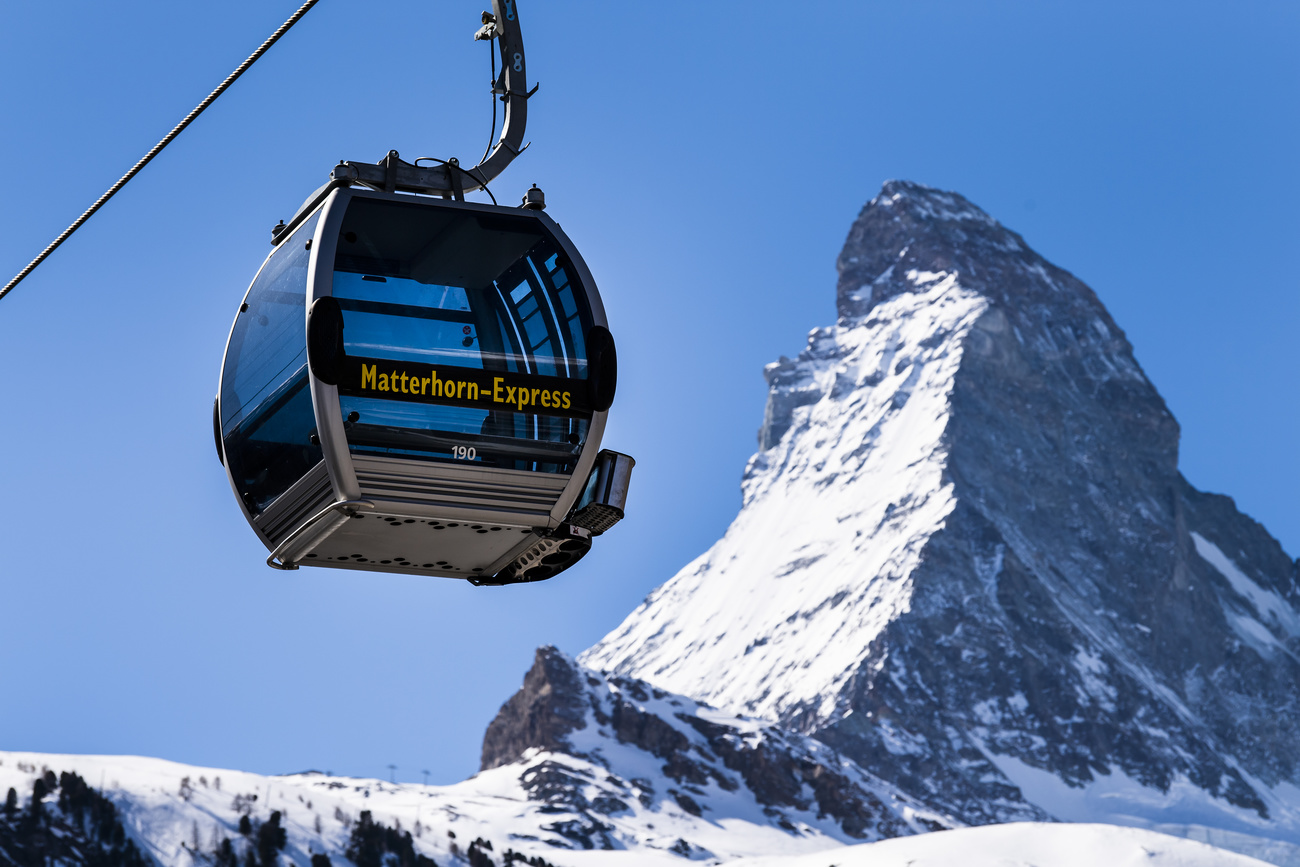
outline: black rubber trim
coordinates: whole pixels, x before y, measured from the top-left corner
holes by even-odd
[[[309,366],[316,378],[328,385],[337,385],[341,379],[345,357],[345,350],[343,333],[344,325],[342,311],[339,303],[334,297],[322,297],[313,302],[308,314],[307,335],[307,350]]]
[[[588,386],[591,408],[597,412],[603,412],[608,410],[614,399],[617,383],[617,355],[614,340],[611,334],[605,327],[593,326],[587,334],[588,371]]]
[[[213,432],[217,454],[220,462],[224,467],[224,456],[220,425],[220,415],[219,396],[214,399],[212,416]]]

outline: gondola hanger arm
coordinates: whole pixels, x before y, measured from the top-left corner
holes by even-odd
[[[330,181],[320,193],[334,186],[355,184],[389,192],[400,191],[437,194],[460,198],[466,193],[486,188],[527,146],[524,142],[528,100],[538,88],[528,89],[524,43],[522,38],[516,0],[492,0],[493,13],[484,15],[483,25],[475,35],[476,39],[496,40],[501,62],[501,72],[492,86],[493,99],[500,98],[504,105],[504,121],[500,136],[488,155],[472,168],[464,168],[453,158],[434,166],[424,167],[402,161],[396,151],[392,151],[377,163],[343,161],[331,172]]]

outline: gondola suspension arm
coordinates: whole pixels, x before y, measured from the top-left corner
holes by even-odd
[[[492,86],[493,99],[500,98],[504,104],[504,119],[501,134],[488,155],[476,167],[465,169],[454,157],[436,166],[424,167],[402,161],[395,150],[375,164],[343,160],[332,172],[330,182],[316,194],[323,195],[336,186],[355,184],[387,192],[404,191],[439,195],[460,199],[467,193],[486,188],[527,146],[524,142],[528,100],[537,90],[536,86],[530,91],[527,85],[526,64],[516,0],[492,0],[493,14],[484,16],[484,24],[475,35],[475,39],[496,40],[501,63],[501,72]],[[285,228],[292,228],[293,221]]]

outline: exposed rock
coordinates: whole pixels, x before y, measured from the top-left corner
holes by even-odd
[[[587,848],[614,848],[616,829],[601,818],[627,811],[632,797],[648,808],[666,798],[691,817],[726,814],[717,801],[751,798],[767,815],[773,826],[798,834],[812,822],[826,822],[846,839],[878,839],[954,825],[948,818],[906,798],[819,742],[744,718],[733,717],[630,678],[608,678],[587,670],[550,647],[542,648],[521,689],[504,706],[488,730],[495,743],[508,742],[517,759],[533,757],[520,779],[530,799],[575,817],[545,828]],[[630,769],[644,767],[645,757],[653,757],[663,778],[657,783],[628,773]],[[598,776],[565,761],[567,755],[604,767],[609,773]],[[538,724],[554,708],[564,708],[563,726]],[[496,761],[507,752],[485,745],[484,754]],[[556,754],[544,760],[538,752]]]
[[[1300,600],[1295,564],[1266,532],[1223,497],[1199,493],[1178,474],[1178,426],[1096,294],[961,196],[903,182],[890,182],[859,216],[838,259],[837,326],[814,330],[803,353],[768,366],[769,395],[757,453],[745,471],[743,510],[720,542],[655,592],[615,631],[581,657],[584,663],[811,735],[939,811],[971,823],[1088,815],[1061,814],[1061,797],[1038,802],[1053,777],[1062,792],[1104,784],[1117,791],[1106,810],[1147,822],[1175,821],[1194,790],[1199,821],[1299,836],[1300,762]],[[781,777],[765,775],[758,790],[773,795]]]
[[[550,645],[537,649],[534,666],[527,672],[522,689],[506,703],[486,731],[482,748],[481,768],[485,770],[518,761],[529,747],[545,750],[561,749],[567,743],[566,736],[572,731],[585,725],[582,685],[576,682],[578,674],[563,654]]]

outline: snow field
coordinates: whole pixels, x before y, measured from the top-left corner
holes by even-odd
[[[808,856],[744,859],[733,863],[734,867],[1140,867],[1262,867],[1266,862],[1214,848],[1206,844],[1139,829],[1097,824],[1015,823],[945,831],[843,848],[832,852]]]
[[[735,713],[774,719],[793,709],[811,710],[823,720],[834,715],[843,683],[856,669],[873,637],[910,604],[910,577],[928,537],[941,528],[954,503],[942,476],[947,457],[941,443],[963,339],[987,306],[986,299],[961,287],[954,274],[908,273],[917,289],[877,305],[867,321],[814,331],[798,360],[796,381],[781,388],[820,395],[814,403],[794,409],[793,423],[777,445],[751,459],[743,486],[744,508],[719,543],[651,594],[617,629],[579,658],[589,667],[633,676]]]

